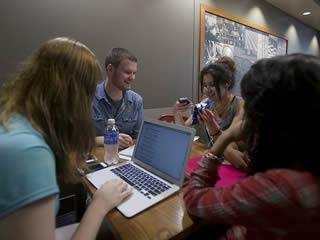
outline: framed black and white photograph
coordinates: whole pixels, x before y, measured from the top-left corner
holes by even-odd
[[[251,23],[247,21],[233,16],[220,10],[201,4],[200,24],[200,70],[206,65],[215,61],[222,56],[227,56],[232,58],[236,62],[235,84],[231,92],[240,96],[240,82],[243,76],[249,69],[251,65],[259,59],[264,58],[268,58],[279,55],[287,55],[288,40],[284,37],[272,32],[271,30]],[[199,84],[199,96],[201,96],[200,82]]]

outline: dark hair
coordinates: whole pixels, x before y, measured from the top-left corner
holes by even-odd
[[[202,92],[203,87],[203,83],[204,75],[209,74],[212,76],[219,98],[221,99],[220,88],[220,86],[229,83],[231,87],[234,83],[234,81],[232,72],[228,66],[224,63],[215,62],[204,67],[201,71],[200,76],[201,90]]]
[[[320,58],[314,56],[299,54],[295,54],[287,56],[282,56],[260,60],[251,66],[250,70],[245,74],[241,82],[242,95],[245,101],[244,109],[246,122],[245,127],[247,134],[246,142],[249,156],[251,160],[250,167],[252,172],[261,171],[274,168],[287,168],[297,164],[316,175],[320,176],[320,169],[315,166],[314,157],[318,155],[318,151],[319,145],[317,139],[320,134],[320,119],[319,115],[320,105]]]
[[[105,70],[107,70],[107,66],[110,64],[111,64],[116,68],[118,67],[121,61],[125,59],[129,59],[131,61],[136,62],[138,61],[135,55],[134,55],[128,50],[124,48],[113,48],[110,55],[107,56],[105,60]]]
[[[91,106],[97,83],[102,77],[101,68],[94,54],[84,44],[68,38],[55,38],[44,43],[22,66],[20,71],[15,79],[9,80],[4,83],[1,89],[0,98],[0,123],[8,130],[8,123],[13,115],[17,113],[27,118],[35,129],[41,134],[55,155],[57,171],[57,175],[71,181],[78,179],[75,174],[75,167],[84,166],[87,153],[93,152],[95,147],[95,135],[94,124],[92,118]]]
[[[233,59],[227,56],[221,56],[223,57],[219,57],[216,61],[216,62],[226,64],[226,65],[230,70],[232,73],[232,79],[229,84],[230,84],[229,89],[229,90],[233,88],[235,80],[236,64]]]

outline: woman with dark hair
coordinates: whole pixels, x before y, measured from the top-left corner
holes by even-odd
[[[209,108],[199,112],[199,122],[204,123],[210,146],[212,146],[224,130],[226,130],[242,111],[244,102],[241,97],[233,95],[230,91],[234,84],[235,62],[230,58],[225,56],[220,58],[214,63],[208,65],[203,68],[200,74],[200,81],[203,97],[202,104],[209,100],[212,101]],[[247,162],[241,148],[241,144],[232,143],[226,150],[225,153],[226,159],[235,167],[244,170],[247,168]],[[193,116],[191,115],[185,122],[183,119],[183,113],[193,106],[190,104],[184,104],[177,101],[173,107],[173,113],[177,124],[188,126],[192,126]]]
[[[94,152],[95,144],[95,133],[91,109],[92,99],[98,82],[101,78],[101,69],[96,57],[86,46],[81,43],[68,38],[55,38],[44,43],[23,66],[15,79],[5,82],[1,89],[0,98],[0,160],[1,164],[0,177],[1,196],[0,205],[0,224],[1,240],[18,239],[55,239],[55,215],[59,208],[57,177],[75,182],[80,180],[75,171],[76,167],[83,167],[88,153]],[[94,195],[90,204],[74,234],[72,239],[95,239],[101,223],[107,213],[129,195],[131,191],[123,181],[108,181]]]
[[[318,154],[318,142],[314,140],[320,135],[320,117],[317,113],[320,107],[320,57],[297,54],[295,55],[283,56],[260,60],[252,66],[241,82],[242,95],[245,101],[243,119],[234,123],[221,135],[214,145],[205,155],[200,162],[200,168],[191,173],[191,181],[183,199],[190,214],[214,223],[227,224],[233,226],[227,233],[226,239],[318,239],[320,230],[320,171],[314,159]],[[250,159],[249,167],[250,171],[249,176],[236,185],[223,188],[215,188],[214,185],[219,178],[217,172],[222,160],[221,156],[228,143],[242,139],[246,142],[247,153]],[[301,114],[304,122],[313,127],[311,131],[305,128],[301,130]]]

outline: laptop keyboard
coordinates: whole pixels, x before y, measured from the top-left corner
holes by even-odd
[[[129,163],[122,166],[120,166],[111,170],[111,171],[122,179],[142,194],[148,198],[151,199],[152,196],[156,196],[161,193],[167,190],[171,187],[163,182],[152,176],[144,171]]]

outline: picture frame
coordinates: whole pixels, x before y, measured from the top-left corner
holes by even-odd
[[[236,95],[241,95],[240,84],[242,77],[249,69],[251,65],[259,59],[264,58],[268,58],[279,55],[287,55],[288,47],[288,40],[287,38],[276,33],[267,28],[256,25],[238,17],[233,16],[225,12],[203,4],[200,4],[200,45],[199,64],[200,70],[208,64],[212,63],[221,56],[227,56],[232,58],[236,64],[236,71],[234,75],[235,79],[235,83],[230,92]],[[198,92],[199,100],[203,99],[201,85],[199,78],[198,85]]]

